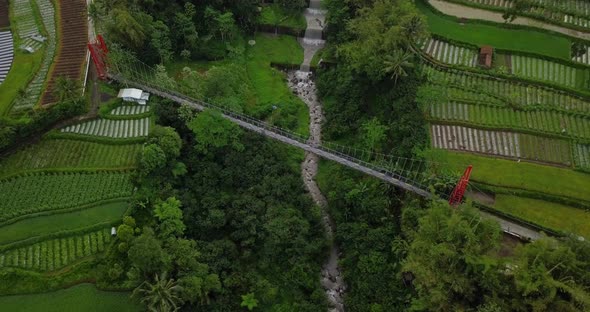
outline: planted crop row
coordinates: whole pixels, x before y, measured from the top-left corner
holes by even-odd
[[[57,140],[44,140],[27,148],[9,156],[0,162],[0,176],[24,170],[56,168],[113,168],[130,167],[135,166],[138,155],[141,149],[141,145],[137,144],[129,145],[110,145],[83,141],[55,139]]]
[[[541,59],[526,56],[516,55],[512,55],[511,58],[512,73],[518,76],[540,80],[562,85],[572,88],[576,88],[579,83],[577,80],[578,72],[577,68]]]
[[[106,246],[111,240],[109,229],[103,229],[98,231],[92,232],[82,235],[71,237],[54,239],[7,251],[0,254],[0,268],[5,267],[16,267],[24,269],[44,272],[57,270],[78,260],[98,253],[104,251]]]
[[[86,45],[88,40],[87,15],[86,1],[82,0],[59,0],[60,14],[60,20],[65,22],[60,23],[59,35],[60,44],[58,45],[60,50],[55,60],[52,68],[51,75],[48,80],[47,86],[41,98],[41,105],[46,105],[55,102],[54,87],[57,77],[64,76],[76,80],[80,79],[82,75],[83,65],[86,59]]]
[[[6,220],[39,212],[73,208],[79,206],[107,199],[131,196],[132,187],[129,173],[119,172],[108,172],[82,173],[78,172],[70,173],[47,173],[41,172],[11,178],[0,181],[0,221]]]
[[[483,130],[460,126],[448,125],[432,125],[431,130],[433,147],[437,148],[481,153],[521,159],[526,159],[545,162],[550,162],[571,165],[571,157],[570,146],[568,142],[564,140],[547,138],[511,132]]]
[[[114,109],[109,113],[112,115],[120,116],[137,115],[146,113],[150,111],[150,107],[146,105],[137,105],[131,106],[125,105],[127,106],[121,106]]]
[[[428,78],[432,83],[445,84],[471,90],[478,93],[486,93],[496,96],[501,99],[506,103],[522,106],[539,105],[551,108],[579,112],[590,115],[590,102],[574,96],[548,88],[531,84],[517,83],[507,80],[455,70],[439,70],[432,67],[426,67]]]
[[[563,24],[566,26],[576,26],[580,28],[590,28],[590,21],[588,11],[588,3],[580,0],[569,1],[555,0],[551,1],[543,0],[532,1],[532,6],[519,13],[544,20],[551,21],[558,24]],[[456,0],[450,2],[460,2],[473,3],[478,5],[495,9],[506,9],[514,6],[514,1],[508,0]]]
[[[432,38],[422,43],[422,50],[429,55],[439,61],[445,63],[455,65],[461,65],[471,67],[475,67],[477,64],[478,52],[477,50],[459,46],[437,39]]]
[[[26,95],[16,99],[12,107],[12,111],[17,111],[31,108],[39,101],[48,72],[55,56],[57,36],[56,35],[55,12],[52,2],[49,0],[36,0],[38,6],[41,13],[44,26],[47,32],[47,45],[39,71],[36,74],[33,79],[26,88]]]
[[[66,133],[71,133],[114,138],[130,138],[147,136],[149,133],[150,118],[146,118],[131,120],[119,120],[97,119],[79,124],[66,127],[60,131]]]
[[[451,102],[438,104],[432,105],[430,111],[432,118],[440,120],[451,121],[459,121],[482,126],[500,128],[509,128],[517,130],[525,130],[551,134],[556,134],[567,135],[573,138],[586,139],[590,139],[590,117],[574,116],[556,111],[534,110],[527,111],[517,110],[507,107],[497,107],[467,103]]]
[[[583,169],[588,170],[590,170],[590,145],[588,144],[576,144],[574,147],[574,154],[576,166]]]

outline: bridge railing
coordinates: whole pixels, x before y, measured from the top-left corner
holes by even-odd
[[[226,116],[233,118],[297,142],[333,155],[360,166],[367,168],[423,190],[429,189],[419,181],[421,173],[427,166],[424,161],[387,155],[326,142],[319,144],[312,142],[309,138],[293,132],[270,124],[233,110],[227,107],[214,104],[188,96],[179,91],[180,87],[174,80],[163,83],[154,79],[145,79],[149,77],[156,77],[155,69],[140,62],[141,70],[129,70],[131,66],[114,66],[118,71],[112,71],[113,65],[108,75],[114,79],[124,83],[137,85],[146,89],[152,89],[152,93],[160,93],[166,97],[174,97],[177,101],[195,104],[205,108],[217,110]]]

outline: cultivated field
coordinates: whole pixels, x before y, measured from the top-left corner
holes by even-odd
[[[150,118],[143,118],[141,119],[121,120],[101,119],[97,119],[87,122],[66,127],[60,130],[61,132],[103,137],[114,138],[130,138],[143,137],[148,135],[150,126]]]
[[[54,102],[55,100],[53,93],[53,86],[57,78],[61,76],[79,80],[82,76],[86,55],[86,45],[88,41],[86,6],[86,2],[82,0],[58,0],[60,8],[60,19],[61,21],[59,33],[61,34],[59,48],[56,59],[55,59],[47,86],[42,96],[41,105],[46,105]]]

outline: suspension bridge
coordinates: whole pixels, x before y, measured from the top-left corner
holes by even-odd
[[[448,200],[451,205],[456,206],[461,202],[469,179],[470,167],[462,177],[450,196],[446,194],[435,194],[433,190],[426,185],[428,169],[439,165],[434,163],[422,160],[399,157],[354,148],[328,142],[317,144],[310,141],[307,137],[254,118],[224,106],[217,105],[189,96],[190,91],[171,78],[160,68],[154,68],[129,55],[108,58],[108,67],[106,55],[108,51],[100,35],[99,40],[89,46],[100,79],[108,79],[149,92],[153,94],[200,111],[207,109],[213,109],[219,111],[223,117],[245,129],[333,161],[355,170],[371,176],[428,199],[439,198]],[[540,237],[540,233],[517,224],[485,213],[484,217],[497,220],[505,233],[527,239],[536,239]]]

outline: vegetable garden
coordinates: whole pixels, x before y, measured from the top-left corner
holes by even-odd
[[[106,228],[101,230],[68,237],[60,238],[44,241],[30,245],[5,251],[0,254],[0,268],[5,267],[13,267],[44,272],[49,271],[54,271],[85,257],[88,257],[104,250],[106,245],[111,241],[110,228]]]
[[[459,46],[437,39],[432,38],[419,45],[422,47],[422,51],[441,62],[453,65],[460,65],[470,67],[475,67],[477,64],[478,53],[477,49]]]
[[[16,218],[37,213],[45,212],[75,210],[79,206],[107,199],[129,197],[132,191],[132,186],[129,172],[40,172],[24,174],[6,179],[0,181],[0,221],[6,221]]]
[[[138,155],[141,149],[141,145],[137,144],[129,145],[114,145],[102,144],[91,142],[62,139],[49,139],[40,142],[5,158],[0,163],[0,177],[13,173],[26,170],[49,169],[78,168],[91,168],[95,169],[108,168],[130,168],[134,167]]]
[[[148,135],[150,126],[150,118],[143,118],[141,119],[121,120],[101,119],[97,119],[79,124],[66,127],[60,130],[61,132],[104,137],[115,138],[129,138],[144,137]]]

